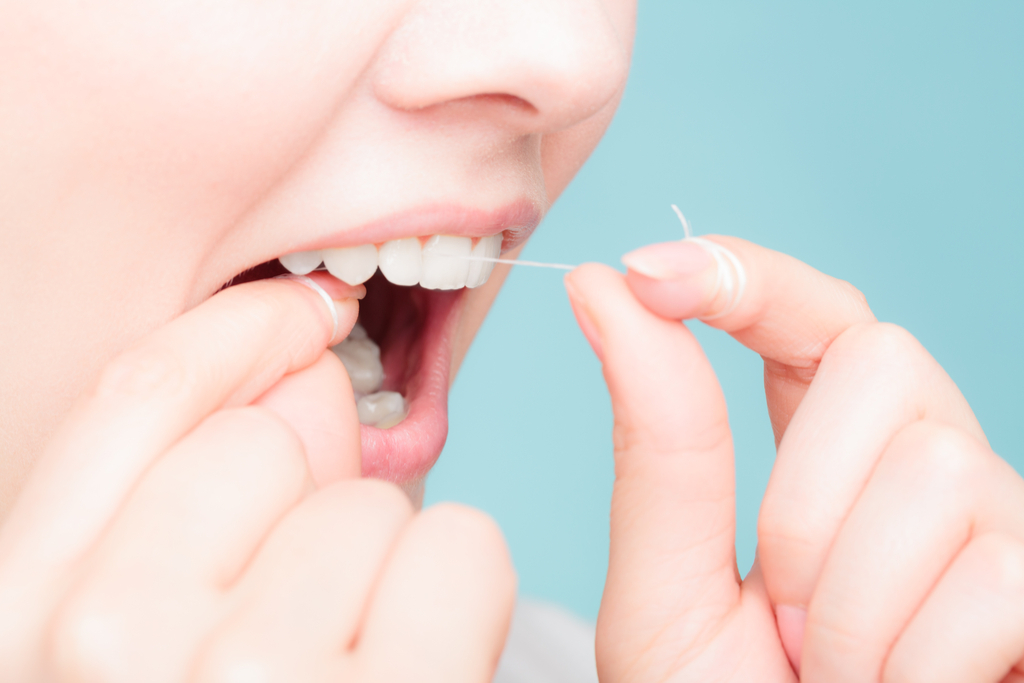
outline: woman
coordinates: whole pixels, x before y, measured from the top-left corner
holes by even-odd
[[[3,8],[0,184],[5,191],[4,527],[0,541],[0,669],[9,680],[487,680],[501,651],[515,582],[499,533],[478,513],[446,505],[415,513],[425,475],[444,442],[446,388],[502,279],[455,263],[481,246],[513,256],[600,138],[624,86],[634,11],[630,2],[424,2],[358,4],[106,6],[21,2]],[[605,362],[621,426],[611,568],[597,651],[604,678],[725,677],[741,662],[760,678],[794,676],[785,655],[809,676],[849,668],[842,645],[822,640],[833,620],[818,618],[815,596],[843,594],[810,569],[790,586],[790,566],[827,568],[846,524],[830,524],[761,556],[763,571],[741,588],[728,568],[728,437],[717,387],[685,331],[660,317],[721,316],[717,321],[777,363],[779,390],[770,397],[784,451],[798,432],[837,438],[844,425],[830,425],[828,367],[852,364],[873,335],[870,313],[850,291],[838,311],[797,295],[829,291],[824,277],[743,243],[723,241],[740,265],[676,244],[633,256],[629,281],[597,268],[581,269],[568,280],[581,324]],[[342,361],[325,349],[346,339],[358,320],[380,350],[382,377],[362,399],[390,391],[402,401],[389,421],[361,415]],[[954,423],[953,449],[971,464],[991,461],[956,389],[931,378],[924,353],[908,342],[889,355],[919,360],[924,370],[906,375],[907,396],[939,399],[938,419]],[[829,498],[831,519],[845,521],[890,435],[907,431],[898,421],[868,425],[875,440],[851,448],[847,495]],[[879,652],[915,633],[903,618],[915,594],[899,591],[906,600],[860,617],[878,641],[857,664],[878,669]],[[1016,483],[1008,507],[991,513],[995,558],[1016,557]],[[651,420],[646,396],[695,421]],[[782,319],[803,356],[769,333]],[[813,446],[796,441],[792,469],[800,473]],[[927,568],[946,567],[951,555],[922,550]],[[774,517],[785,531],[793,511],[781,508]],[[1007,646],[983,659],[1002,667]],[[854,550],[874,535],[850,532]],[[881,508],[905,502],[889,489]],[[366,280],[371,251],[381,272]],[[855,394],[868,400],[878,388],[864,385]],[[336,277],[310,271],[322,260]],[[715,289],[721,271],[735,286]],[[270,279],[289,270],[307,279]],[[996,632],[1016,644],[1010,625]]]

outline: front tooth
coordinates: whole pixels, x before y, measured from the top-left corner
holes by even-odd
[[[363,283],[373,275],[378,265],[378,254],[376,246],[371,244],[345,248],[324,249],[322,253],[324,265],[333,276],[353,286]]]
[[[375,426],[382,429],[386,429],[394,426],[401,422],[407,415],[407,408],[404,397],[399,392],[382,391],[362,397],[358,400],[357,409],[360,423]]]
[[[354,392],[361,394],[371,394],[379,390],[383,383],[384,373],[380,357],[380,348],[372,340],[365,336],[359,336],[357,332],[355,338],[351,335],[340,343],[334,346],[332,350],[344,364],[349,375]]]
[[[311,250],[291,253],[279,257],[279,262],[289,271],[294,274],[303,275],[307,274],[317,268],[322,262],[321,250]]]
[[[396,285],[411,286],[419,284],[422,272],[422,252],[420,243],[418,238],[413,237],[385,242],[379,249],[379,266],[382,273],[387,280]]]
[[[470,262],[464,258],[470,255],[472,243],[471,238],[442,235],[432,236],[423,246],[422,251],[423,270],[420,282],[422,288],[448,290],[462,288],[466,286]]]
[[[488,237],[481,238],[473,248],[470,256],[477,257],[497,258],[500,254],[503,236],[499,233]],[[469,272],[466,285],[467,288],[475,288],[487,282],[495,264],[487,261],[470,261]]]

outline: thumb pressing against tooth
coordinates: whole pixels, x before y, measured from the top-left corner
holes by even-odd
[[[694,642],[739,600],[734,547],[734,495],[732,445],[724,398],[713,371],[694,337],[684,325],[652,313],[632,294],[624,276],[607,267],[589,263],[566,276],[566,287],[579,324],[602,360],[615,418],[613,434],[617,477],[613,491],[609,569],[598,629],[601,674],[616,679],[628,672],[608,670],[658,640],[672,637],[680,648]],[[688,269],[699,278],[706,262],[688,247],[673,254],[674,261],[648,265],[678,272]]]

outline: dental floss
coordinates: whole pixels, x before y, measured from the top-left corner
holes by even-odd
[[[684,232],[684,241],[697,243],[709,252],[716,261],[716,282],[714,290],[708,300],[714,301],[722,289],[726,290],[729,302],[725,309],[714,315],[701,317],[702,321],[715,320],[731,314],[738,306],[742,298],[746,284],[746,274],[742,264],[739,260],[731,251],[716,243],[701,237],[694,237],[689,223],[681,211],[675,204],[670,205],[681,221]]]
[[[735,266],[739,274],[740,285],[739,292],[741,296],[745,283],[745,276],[742,267],[736,257],[723,248],[700,238],[693,238],[690,224],[681,211],[676,205],[672,203],[671,207],[682,223],[685,239],[699,242],[708,247],[715,257],[720,266],[724,265],[719,251],[724,252],[726,256]],[[475,256],[452,256],[452,258],[460,258],[465,260],[482,261],[512,265],[520,265],[533,267],[548,268],[571,271],[577,267],[572,265]],[[723,275],[724,267],[719,267],[719,282],[716,288],[716,294],[723,281]],[[728,282],[724,283],[732,294],[733,287],[731,277],[728,277]],[[738,303],[739,295],[733,303]],[[732,308],[727,311],[731,312]]]
[[[476,256],[469,256],[449,254],[443,254],[442,256],[449,258],[472,261],[479,261],[520,266],[525,266],[555,269],[569,271],[574,270],[577,266],[565,264],[518,260]],[[315,271],[326,271],[327,267],[322,265],[315,269]]]
[[[475,256],[456,256],[452,255],[451,258],[459,258],[464,260],[479,261],[521,266],[525,266],[556,269],[570,271],[578,267],[572,265],[553,263],[547,263],[532,261]]]
[[[294,281],[312,290],[321,296],[332,316],[333,328],[330,339],[333,340],[337,335],[339,324],[338,312],[333,301],[328,293],[313,280],[305,275],[289,274],[277,275],[275,279],[284,279]]]
[[[684,232],[684,239],[692,239],[693,237],[691,228],[689,223],[679,208],[673,203],[671,207],[675,213],[676,213],[682,224]]]
[[[719,245],[702,238],[693,236],[691,226],[677,205],[672,203],[671,207],[678,217],[682,225],[684,233],[684,240],[696,242],[708,250],[716,261],[718,273],[713,299],[722,288],[726,289],[731,299],[730,305],[721,313],[703,319],[709,320],[725,316],[733,311],[742,297],[746,283],[746,275],[741,263],[733,253]],[[447,257],[465,260],[496,263],[518,266],[545,268],[569,271],[574,270],[577,266],[565,264],[465,255],[448,254]],[[327,269],[322,265],[314,270],[322,271]]]

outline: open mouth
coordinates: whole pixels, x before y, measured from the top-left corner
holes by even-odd
[[[453,339],[458,326],[465,290],[485,284],[495,264],[484,259],[500,256],[504,235],[500,233],[481,238],[441,235],[405,238],[375,244],[291,253],[262,264],[233,279],[233,285],[290,272],[300,275],[323,269],[349,284],[364,284],[368,293],[360,303],[359,322],[349,337],[332,349],[345,365],[351,379],[361,423],[362,475],[403,484],[423,479],[443,449],[448,427],[447,409]]]

